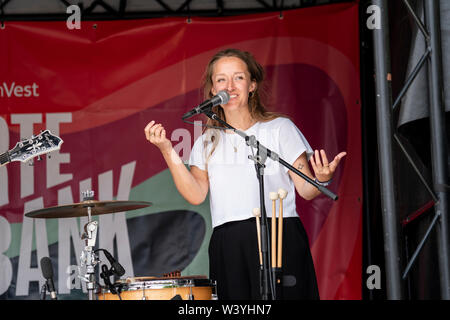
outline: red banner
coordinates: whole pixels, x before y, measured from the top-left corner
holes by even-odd
[[[325,149],[332,157],[343,150],[348,153],[335,175],[333,184],[329,188],[340,197],[336,202],[322,195],[311,202],[297,198],[298,211],[309,236],[322,299],[360,299],[362,258],[362,195],[359,66],[358,9],[357,4],[341,4],[275,13],[219,18],[171,18],[129,21],[82,21],[80,30],[68,30],[65,22],[9,22],[0,32],[0,152],[8,151],[21,139],[46,129],[65,140],[60,150],[50,153],[50,158],[34,162],[34,166],[15,162],[0,167],[0,297],[37,299],[43,280],[38,263],[43,256],[50,256],[54,263],[58,294],[82,298],[86,288],[78,276],[79,256],[84,247],[79,235],[85,222],[85,218],[34,219],[23,217],[25,213],[42,208],[80,202],[80,191],[94,190],[96,199],[149,201],[154,204],[146,209],[98,216],[99,228],[98,245],[113,253],[125,267],[127,276],[148,276],[178,269],[187,275],[208,273],[207,247],[211,230],[208,201],[199,206],[191,206],[178,194],[162,157],[157,150],[146,141],[143,129],[151,119],[164,123],[167,133],[183,160],[188,159],[190,149],[202,130],[181,122],[181,115],[203,100],[199,87],[207,62],[220,49],[231,47],[250,51],[266,69],[270,95],[269,108],[290,116],[307,138],[313,149]]]

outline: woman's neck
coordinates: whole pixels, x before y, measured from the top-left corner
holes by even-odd
[[[256,121],[252,118],[251,114],[250,114],[247,109],[245,113],[241,111],[237,110],[234,112],[226,112],[225,114],[227,123],[239,130],[245,131],[255,124]]]

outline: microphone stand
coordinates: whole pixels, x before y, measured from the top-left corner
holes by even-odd
[[[47,282],[45,282],[43,286],[41,288],[41,297],[40,295],[41,300],[46,300],[47,286]]]
[[[260,285],[261,295],[263,300],[276,300],[276,294],[274,290],[275,273],[270,274],[268,250],[268,242],[267,237],[268,233],[267,216],[265,208],[264,185],[264,173],[265,163],[268,158],[278,162],[282,165],[301,177],[306,181],[314,186],[327,196],[336,201],[339,197],[323,186],[320,185],[285,161],[276,153],[265,147],[257,140],[255,136],[249,136],[242,131],[236,129],[220,118],[210,110],[206,110],[204,114],[213,120],[217,121],[240,136],[245,139],[247,145],[258,150],[257,151],[256,156],[251,155],[247,158],[255,162],[255,168],[259,184],[261,217],[261,250],[263,262],[261,272],[261,281]],[[269,292],[269,281],[271,281],[271,285],[272,293]]]

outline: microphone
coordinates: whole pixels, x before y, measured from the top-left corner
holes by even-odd
[[[182,118],[182,120],[183,120],[197,114],[202,113],[208,109],[221,104],[225,104],[229,102],[230,97],[228,93],[224,90],[222,91],[221,91],[216,95],[212,97],[212,98],[205,101],[190,111],[184,114]]]
[[[43,276],[46,280],[46,284],[49,292],[50,292],[51,299],[56,300],[57,300],[57,298],[54,284],[53,279],[53,269],[51,259],[48,257],[43,257],[40,262],[42,272]]]
[[[111,265],[112,271],[119,277],[125,274],[125,270],[114,258],[107,250],[103,249],[101,249],[104,253],[106,257]]]

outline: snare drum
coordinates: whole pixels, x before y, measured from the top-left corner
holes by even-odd
[[[103,290],[99,296],[99,300],[128,300],[213,300],[217,299],[216,292],[216,283],[203,276],[185,276],[187,277],[167,278],[147,277],[133,278],[129,278],[125,280],[121,280],[118,284],[122,285],[120,296],[112,293],[108,290]]]

